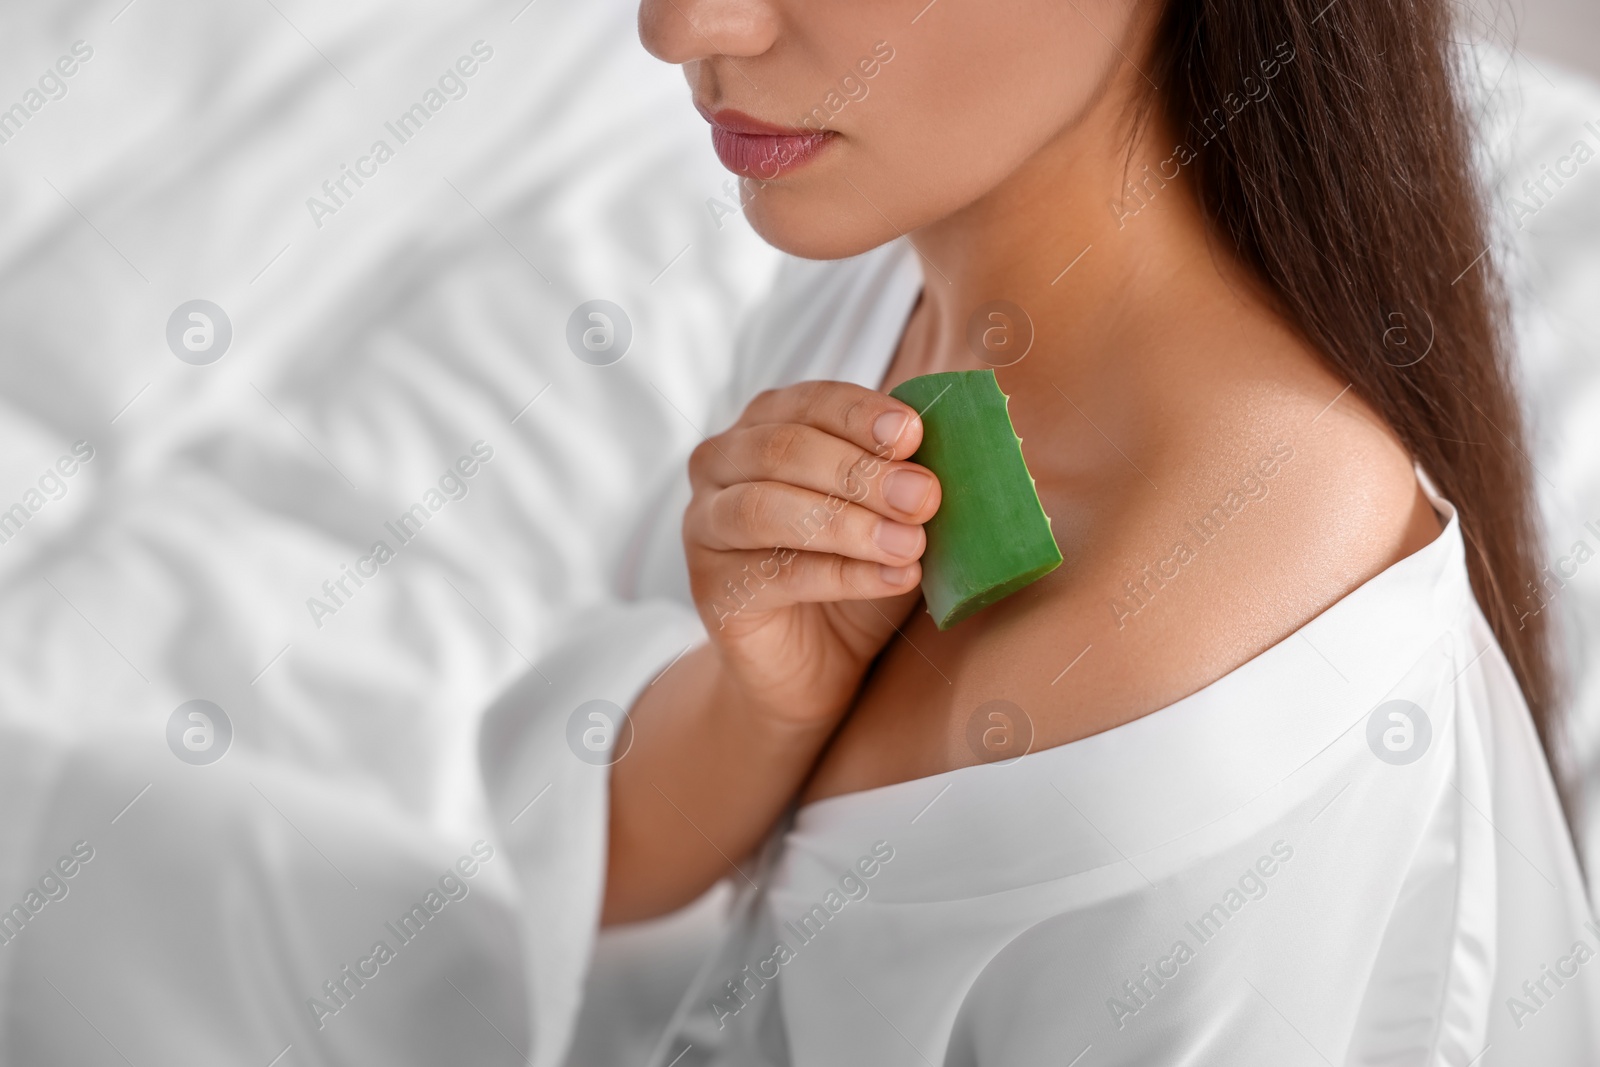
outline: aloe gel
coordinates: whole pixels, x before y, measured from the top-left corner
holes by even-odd
[[[992,369],[930,374],[907,380],[889,392],[921,413],[923,441],[911,459],[931,470],[941,482],[942,498],[939,510],[925,526],[927,539],[921,587],[929,611],[941,631],[1029,585],[1058,567],[1063,560],[1008,413],[1008,397],[1002,392]]]

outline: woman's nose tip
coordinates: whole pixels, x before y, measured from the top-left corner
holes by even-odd
[[[765,0],[642,0],[639,12],[640,39],[649,53],[666,62],[680,64],[715,56],[752,57],[766,52],[776,39],[780,19],[777,10]]]

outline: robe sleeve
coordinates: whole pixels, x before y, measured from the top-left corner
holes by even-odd
[[[572,1035],[595,939],[604,879],[609,767],[630,737],[622,714],[658,675],[688,649],[707,638],[690,596],[679,527],[690,496],[686,449],[674,462],[671,480],[641,506],[636,539],[612,578],[613,597],[567,617],[564,639],[500,697],[484,718],[478,756],[495,822],[523,885],[525,957],[532,1006],[535,1067],[558,1064]],[[701,434],[713,435],[730,426],[759,391],[814,377],[837,378],[862,327],[854,318],[820,313],[850,296],[885,317],[879,329],[886,337],[903,323],[906,308],[871,297],[906,265],[904,248],[888,247],[845,275],[810,261],[786,260],[768,300],[749,314],[738,330],[729,380],[718,383],[675,383],[669,393],[710,395],[703,408],[685,415]]]
[[[568,638],[540,659],[487,713],[480,738],[480,761],[494,819],[521,883],[525,966],[532,1004],[533,1064],[539,1067],[559,1063],[573,1032],[585,975],[598,928],[606,850],[609,768],[632,741],[624,713],[647,686],[687,648],[704,640],[704,630],[695,611],[678,601],[610,602],[586,610],[568,622]]]
[[[625,714],[649,684],[688,650],[707,638],[690,598],[679,525],[690,496],[684,451],[670,480],[642,506],[634,545],[612,578],[613,597],[579,610],[564,620],[565,637],[495,701],[485,716],[479,737],[479,762],[494,820],[522,884],[524,953],[531,1006],[534,1067],[556,1067],[573,1037],[597,934],[605,871],[610,766],[625,755],[632,738]],[[705,408],[704,433],[715,434],[734,421],[754,387],[747,361],[766,308],[751,314],[740,330],[733,380],[721,383]]]

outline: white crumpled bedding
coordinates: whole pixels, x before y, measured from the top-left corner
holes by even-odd
[[[10,11],[0,42],[0,108],[24,108],[0,133],[0,514],[20,504],[0,548],[0,904],[43,902],[0,949],[0,1063],[552,1063],[562,1026],[532,1017],[525,943],[562,917],[525,914],[506,849],[441,885],[479,840],[495,850],[474,751],[480,710],[562,636],[567,613],[608,595],[641,495],[656,491],[696,440],[737,319],[766,286],[777,261],[739,218],[678,75],[640,51],[630,4],[307,2],[115,1]],[[1593,357],[1600,330],[1600,162],[1569,182],[1519,233],[1519,326],[1554,545],[1600,537],[1600,460],[1592,440],[1600,398]],[[1515,184],[1600,124],[1600,94],[1543,64],[1511,64],[1501,101],[1521,111],[1508,157]],[[1600,635],[1600,564],[1583,566],[1550,607],[1577,625],[1579,750],[1589,769],[1600,756],[1600,676],[1582,654]],[[566,340],[573,309],[594,298],[619,304],[633,328],[627,355],[607,367],[580,361]],[[197,698],[222,708],[233,734],[225,759],[195,766],[169,748],[168,719]],[[654,996],[627,970],[646,955],[670,968],[692,940],[672,931],[653,944],[608,940],[592,988],[644,1001]],[[222,308],[233,336],[218,360],[193,366],[168,347],[168,318],[197,298]],[[414,943],[388,931],[415,904],[432,917]],[[386,527],[421,503],[427,522],[403,542]],[[419,103],[427,115],[399,135],[388,128]],[[94,858],[58,873],[79,842]]]
[[[523,1062],[529,1028],[510,862],[499,852],[421,935],[330,1018],[306,1006],[344,966],[359,967],[392,922],[488,832],[474,750],[479,710],[559,633],[564,609],[601,595],[632,504],[697,437],[703,384],[723,378],[734,321],[766,283],[776,259],[735,215],[718,225],[706,202],[727,195],[680,76],[639,49],[630,3],[362,3],[113,1],[10,11],[0,42],[0,108],[17,101],[81,41],[71,77],[48,78],[42,106],[0,133],[0,512],[38,492],[41,505],[0,544],[0,906],[21,902],[62,853],[85,840],[96,854],[0,953],[0,1063],[255,1063],[358,1063]],[[609,367],[584,364],[567,347],[567,319],[581,302],[599,298],[623,306],[634,333],[626,357]],[[220,706],[233,726],[232,750],[209,767],[184,764],[167,748],[168,717],[193,698]],[[168,350],[168,317],[195,298],[224,309],[233,339],[218,361],[192,366]],[[332,214],[306,205],[344,165],[369,172]],[[326,591],[382,539],[394,556],[334,601]],[[442,505],[404,545],[385,527],[433,491]],[[388,127],[433,90],[442,104],[403,143]],[[477,442],[493,456],[463,479],[449,473]],[[93,458],[39,482],[81,440]]]

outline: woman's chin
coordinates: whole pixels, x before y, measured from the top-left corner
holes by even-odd
[[[749,205],[745,212],[752,229],[769,244],[783,252],[802,258],[816,260],[833,260],[846,258],[869,251],[895,238],[898,234],[878,216],[869,217],[820,203],[810,206],[798,200],[780,205]]]

